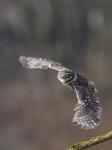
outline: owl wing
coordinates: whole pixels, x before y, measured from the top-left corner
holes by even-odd
[[[96,96],[96,91],[93,83],[92,82],[88,82],[88,80],[84,77],[78,74],[76,74],[75,78],[72,79],[74,80],[64,84],[70,87],[70,88],[75,89],[78,101],[78,102],[74,110],[75,110],[75,114],[73,118],[73,123],[79,127],[85,129],[92,129],[98,125],[102,115],[102,109],[99,103],[99,99]],[[19,60],[22,65],[27,68],[32,69],[38,69],[36,68],[43,69],[49,69],[47,68],[53,69],[57,71],[70,71],[69,69],[61,65],[61,64],[48,59],[39,58],[31,57],[20,56]]]
[[[100,105],[99,100],[96,96],[96,91],[94,87],[94,84],[91,82],[89,82],[86,80],[88,82],[88,86],[84,86],[84,85],[80,83],[80,85],[76,84],[75,87],[76,94],[78,101],[78,102],[74,110],[75,110],[75,115],[74,113],[73,121],[71,122],[75,123],[73,124],[81,128],[86,129],[92,129],[98,125],[102,115],[102,109]]]
[[[47,59],[43,58],[29,57],[24,56],[20,56],[19,59],[20,63],[25,67],[31,69],[38,69],[36,68],[43,69],[49,69],[47,68],[53,69],[58,71],[69,70],[69,69],[61,65],[60,63],[52,61],[52,60]]]

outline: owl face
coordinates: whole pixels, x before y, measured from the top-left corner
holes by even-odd
[[[60,82],[65,83],[67,83],[73,81],[75,75],[74,72],[70,71],[59,71],[57,76],[60,81]]]

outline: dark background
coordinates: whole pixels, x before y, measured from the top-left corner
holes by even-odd
[[[80,140],[85,140],[93,136],[102,134],[112,129],[112,52],[112,0],[0,0],[0,150],[65,150],[68,144],[71,144]],[[100,125],[93,130],[81,130],[76,127],[74,127],[71,121],[74,114],[73,110],[77,100],[74,92],[61,85],[56,76],[56,72],[51,70],[28,70],[22,67],[18,60],[19,55],[45,57],[62,63],[63,65],[83,74],[89,79],[94,81],[99,93],[97,94],[100,99],[101,104],[103,108],[103,116]],[[112,141],[110,141],[89,149],[93,150],[108,150],[112,148]]]

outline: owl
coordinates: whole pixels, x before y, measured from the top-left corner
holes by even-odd
[[[99,125],[99,122],[101,118],[102,114],[102,109],[100,105],[98,97],[96,95],[97,90],[96,89],[92,81],[88,81],[84,76],[78,73],[73,71],[70,69],[65,67],[59,63],[53,61],[48,59],[42,58],[28,57],[24,56],[20,56],[19,59],[20,63],[26,68],[31,69],[53,69],[57,71],[57,77],[60,82],[64,85],[75,91],[76,95],[78,101],[74,109],[75,113],[72,121],[74,125],[82,129],[92,129]]]

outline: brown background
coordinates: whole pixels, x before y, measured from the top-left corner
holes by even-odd
[[[112,129],[112,1],[110,0],[62,0],[16,0],[0,0],[0,150],[64,150],[68,145],[80,140],[84,140],[94,136],[102,134]],[[19,64],[18,59],[19,55],[46,57],[58,61],[77,72],[81,73],[90,79],[94,81],[99,93],[98,93],[103,109],[103,116],[100,125],[93,130],[81,130],[73,126],[71,121],[74,114],[73,109],[77,101],[76,97],[74,92],[63,86],[60,83],[57,79],[55,72],[50,70],[28,70],[24,68]],[[90,150],[107,150],[112,149],[112,141],[110,141],[92,148]]]

